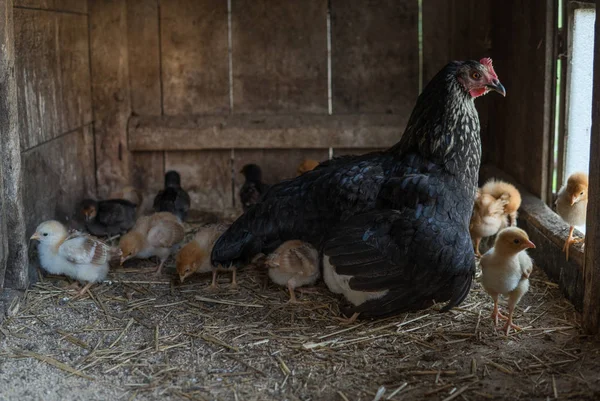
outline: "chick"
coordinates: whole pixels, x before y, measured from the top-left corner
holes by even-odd
[[[210,272],[212,268],[210,261],[210,257],[213,246],[216,241],[228,227],[228,225],[218,224],[211,224],[204,227],[197,232],[192,241],[184,246],[177,255],[176,260],[176,268],[182,284],[186,278],[195,273],[201,273]]]
[[[159,258],[160,262],[155,273],[160,274],[162,267],[172,252],[174,252],[177,246],[184,238],[184,227],[177,217],[171,213],[167,212],[160,212],[149,216],[140,217],[131,231],[122,237],[119,244],[122,253],[121,258],[121,266],[127,260],[134,258],[139,258],[143,259],[155,256]]]
[[[297,170],[297,176],[299,176],[303,174],[316,168],[319,164],[320,163],[315,160],[309,159],[305,159],[298,167]]]
[[[131,186],[126,186],[119,190],[114,192],[110,194],[110,199],[123,199],[128,201],[139,207],[141,206],[143,201],[143,197],[140,191],[135,188]]]
[[[253,205],[258,202],[263,194],[268,190],[269,186],[262,182],[262,170],[257,164],[246,164],[240,172],[244,175],[245,181],[239,192],[240,199],[244,212],[248,210]]]
[[[113,252],[108,245],[96,239],[76,231],[69,233],[64,225],[57,221],[51,220],[42,223],[37,227],[35,233],[31,236],[31,240],[39,240],[38,249],[41,267],[52,274],[63,274],[82,282],[88,282],[78,294],[83,295],[94,283],[102,281],[106,278],[109,268],[109,262]]]
[[[521,204],[521,196],[519,191],[514,185],[500,180],[490,179],[486,183],[481,189],[482,193],[490,195],[497,199],[502,198],[508,200],[503,210],[508,217],[508,226],[516,226],[517,222],[518,210]]]
[[[187,192],[181,188],[181,179],[179,174],[175,171],[168,171],[165,175],[165,188],[158,193],[154,200],[153,207],[156,212],[170,212],[179,218],[182,222],[185,221],[188,212],[190,208],[190,198]]]
[[[90,199],[84,199],[81,203],[81,213],[83,214],[87,231],[93,235],[98,236],[110,236],[124,233],[133,227],[136,217],[136,206],[131,202],[121,199],[113,199],[101,201],[97,201]]]
[[[505,210],[508,200],[504,198],[496,199],[494,196],[478,191],[476,199],[474,204],[474,208],[469,227],[471,237],[474,242],[474,248],[476,256],[481,256],[479,248],[481,239],[495,235],[499,230],[508,225],[508,220],[505,214]]]
[[[511,327],[519,331],[521,329],[512,322],[514,308],[529,288],[529,277],[533,268],[533,262],[525,250],[536,246],[530,241],[526,232],[516,227],[510,227],[501,231],[496,238],[494,247],[484,254],[481,259],[482,275],[481,281],[484,288],[494,301],[494,308],[491,316],[495,323],[499,323],[497,318],[508,319],[503,329],[507,335]],[[508,297],[509,314],[507,318],[498,311],[498,296],[501,294]]]
[[[319,278],[320,272],[319,268],[318,251],[310,244],[297,240],[292,240],[284,243],[266,258],[265,264],[268,268],[268,274],[272,281],[279,285],[287,286],[290,296],[290,303],[297,303],[294,289],[301,286],[313,284]]]
[[[573,238],[573,234],[575,226],[583,226],[586,222],[586,217],[588,198],[588,178],[587,174],[580,172],[576,172],[569,176],[567,181],[567,185],[562,187],[559,192],[556,202],[556,208],[557,212],[566,223],[570,225],[569,234],[562,251],[566,253],[567,262],[569,258],[569,251],[570,245],[574,243],[583,242],[584,238]]]

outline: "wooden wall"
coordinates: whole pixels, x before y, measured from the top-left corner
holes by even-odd
[[[398,141],[418,93],[418,0],[337,1],[315,0],[296,2],[233,0],[229,9],[227,0],[127,0],[127,10],[132,117],[129,123],[128,145],[133,154],[133,183],[153,192],[160,188],[165,170],[176,169],[182,174],[183,183],[191,192],[194,207],[212,209],[233,207],[242,179],[238,173],[244,164],[254,162],[263,166],[265,182],[274,182],[294,176],[298,164],[305,158],[326,160],[332,147],[334,155],[363,152],[388,146]],[[328,45],[328,12],[330,16],[330,49]],[[329,74],[331,78],[331,109],[329,98]],[[328,47],[332,69],[328,70]]]
[[[83,196],[92,194],[95,190],[92,121],[87,2],[74,1],[14,0],[15,69],[16,73],[21,155],[23,170],[23,200],[26,212],[27,234],[31,234],[37,224],[44,219],[70,217],[76,204]]]

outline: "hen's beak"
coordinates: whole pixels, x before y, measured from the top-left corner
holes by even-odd
[[[536,248],[535,244],[532,241],[528,240],[524,242],[524,245],[526,249],[529,248]]]
[[[40,240],[40,236],[39,233],[38,234],[37,232],[33,234],[30,238],[30,240]]]
[[[486,87],[491,90],[498,92],[500,94],[505,97],[506,95],[506,91],[504,87],[500,82],[498,79],[494,79],[491,83],[487,84]]]

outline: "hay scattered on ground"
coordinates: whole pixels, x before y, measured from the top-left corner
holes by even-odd
[[[515,320],[525,330],[505,336],[489,319],[492,303],[478,283],[462,306],[442,315],[434,309],[378,321],[362,321],[346,326],[337,321],[339,300],[321,283],[313,291],[298,293],[301,304],[289,305],[287,291],[269,282],[265,271],[251,268],[239,272],[239,290],[229,289],[229,274],[220,275],[220,292],[209,292],[210,276],[195,276],[181,286],[176,279],[172,259],[161,277],[153,277],[154,263],[142,260],[131,267],[112,270],[106,283],[95,287],[83,298],[73,299],[64,278],[45,277],[9,308],[9,316],[0,329],[0,400],[44,399],[48,400],[87,399],[142,400],[156,399],[207,400],[497,400],[600,399],[600,344],[582,335],[573,307],[562,297],[556,285],[548,281],[538,267],[533,274],[531,289],[519,306]]]

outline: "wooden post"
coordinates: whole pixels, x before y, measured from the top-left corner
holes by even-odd
[[[589,177],[589,196],[586,227],[584,278],[585,289],[584,304],[583,324],[586,331],[593,334],[598,333],[600,326],[600,199],[600,21],[596,18],[595,35],[594,62],[593,97]],[[596,1],[596,9],[600,11],[600,0]]]
[[[100,198],[108,196],[112,191],[116,190],[130,182],[131,158],[127,146],[127,122],[131,114],[131,108],[129,84],[127,30],[127,5],[125,0],[117,0],[111,1],[104,0],[100,1],[89,1],[90,37],[92,96],[96,158],[97,193]]]
[[[6,260],[6,272],[0,267],[0,289],[4,286],[16,289],[25,289],[28,284],[28,264],[27,243],[25,239],[25,223],[22,196],[22,183],[21,160],[17,108],[17,95],[14,66],[15,56],[13,20],[13,0],[0,0],[0,45],[2,52],[0,59],[0,144],[0,156],[2,167],[2,182],[3,199],[2,206],[5,212],[0,225],[5,227],[7,235],[8,254]]]

